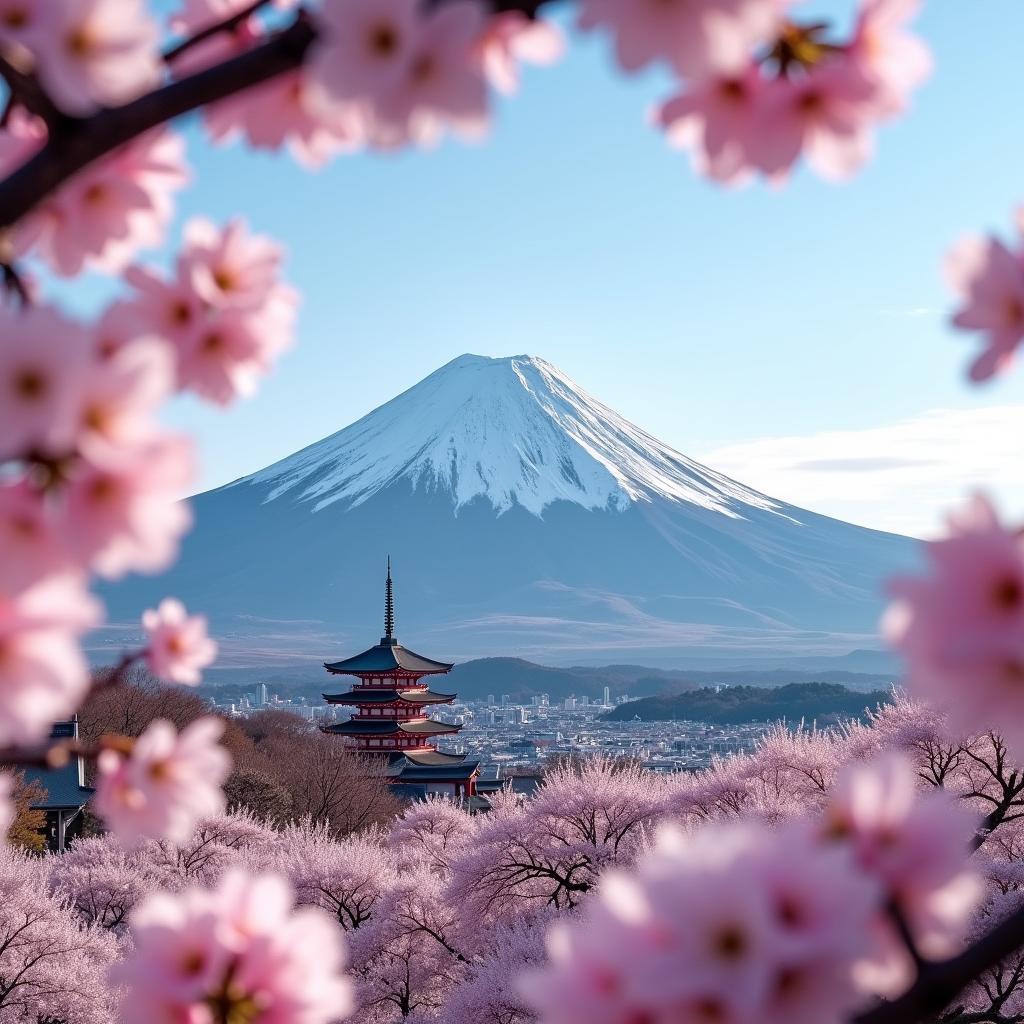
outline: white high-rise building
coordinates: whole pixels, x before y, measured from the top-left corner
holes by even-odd
[[[607,707],[611,705],[610,687],[605,685],[603,693],[603,705]]]

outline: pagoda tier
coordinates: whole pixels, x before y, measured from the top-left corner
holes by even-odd
[[[340,694],[322,694],[324,700],[330,704],[372,706],[390,704],[400,705],[425,706],[431,704],[452,703],[456,698],[456,694],[439,693],[428,689],[412,689],[402,690],[395,688],[373,688],[365,685]]]
[[[322,727],[324,732],[343,737],[347,746],[361,753],[388,756],[392,767],[399,762],[404,766],[388,772],[398,782],[406,771],[415,772],[417,785],[431,783],[432,774],[440,774],[435,782],[445,785],[458,783],[463,795],[472,795],[478,765],[460,756],[438,751],[434,745],[436,737],[458,733],[462,726],[431,720],[424,711],[431,704],[448,704],[456,699],[456,694],[433,691],[421,681],[421,677],[448,673],[454,665],[424,657],[403,647],[394,635],[394,602],[389,559],[386,583],[384,635],[378,644],[350,658],[324,663],[328,673],[355,676],[360,681],[346,692],[322,695],[328,704],[354,706],[358,711],[346,721]]]

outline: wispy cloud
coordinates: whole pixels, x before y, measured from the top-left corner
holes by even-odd
[[[888,317],[905,318],[913,318],[936,317],[944,314],[948,311],[936,307],[918,306],[917,307],[895,308],[884,308],[879,311],[880,315]]]
[[[893,424],[861,430],[824,432],[813,435],[768,437],[723,446],[699,456],[700,461],[770,495],[819,512],[880,529],[920,536],[935,534],[947,510],[961,502],[966,493],[981,488],[992,492],[1011,513],[1024,516],[1024,405],[1005,405],[973,410],[938,409]]]

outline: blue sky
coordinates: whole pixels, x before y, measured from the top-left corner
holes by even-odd
[[[949,303],[939,272],[942,253],[961,232],[1009,229],[1013,206],[1024,201],[1024,140],[1016,98],[1024,9],[1019,0],[930,1],[918,25],[936,55],[937,70],[907,118],[881,130],[877,158],[852,184],[835,187],[802,172],[785,188],[726,191],[704,181],[644,123],[645,111],[668,86],[658,73],[627,79],[615,70],[603,40],[573,36],[569,54],[557,68],[527,73],[521,96],[498,105],[491,139],[481,147],[449,143],[435,152],[342,157],[314,176],[288,160],[207,145],[195,122],[186,127],[197,180],[179,202],[179,221],[198,212],[220,219],[243,212],[256,229],[281,239],[289,249],[288,277],[304,293],[298,344],[254,399],[224,414],[183,400],[169,417],[201,437],[206,487],[243,475],[342,427],[462,352],[542,355],[618,411],[684,452],[787,500],[872,525],[923,533],[962,489],[998,473],[997,491],[1012,510],[1024,514],[1024,474],[1014,458],[1024,422],[1024,385],[1020,373],[979,392],[962,382],[971,343],[944,325]],[[111,289],[100,280],[62,290],[75,305],[95,306]],[[814,8],[848,18],[850,2],[814,4]]]

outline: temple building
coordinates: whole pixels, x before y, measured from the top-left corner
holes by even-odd
[[[402,646],[394,635],[394,601],[390,562],[388,558],[386,586],[384,635],[377,645],[342,661],[324,663],[329,673],[356,677],[360,681],[344,693],[322,694],[328,704],[353,706],[358,710],[346,721],[322,727],[324,732],[341,736],[352,751],[387,758],[386,771],[391,781],[412,796],[436,793],[467,799],[475,797],[479,762],[467,761],[465,756],[438,750],[437,738],[460,732],[461,726],[432,720],[426,712],[430,705],[451,703],[458,695],[434,691],[423,679],[448,673],[454,665],[423,657]]]

